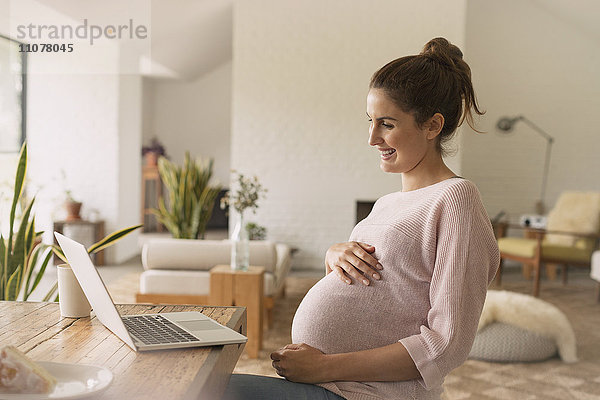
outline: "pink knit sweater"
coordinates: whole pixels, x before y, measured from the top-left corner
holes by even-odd
[[[375,256],[383,267],[381,281],[372,281],[370,287],[355,283],[350,285],[341,282],[335,274],[326,275],[306,294],[295,315],[292,327],[292,343],[306,343],[328,354],[350,352],[385,346],[399,341],[405,346],[420,372],[422,380],[383,382],[333,382],[319,385],[350,400],[375,399],[440,399],[444,377],[466,360],[471,348],[486,295],[487,287],[492,280],[499,264],[499,253],[490,222],[475,184],[461,178],[452,178],[413,191],[392,193],[378,199],[370,215],[354,227],[350,240],[364,242],[375,247]]]

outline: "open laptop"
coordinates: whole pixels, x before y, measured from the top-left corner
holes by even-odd
[[[113,333],[134,350],[139,351],[232,344],[237,343],[245,343],[248,339],[241,334],[220,324],[199,312],[179,312],[120,316],[103,282],[91,260],[87,251],[83,245],[56,232],[55,236],[98,319]]]

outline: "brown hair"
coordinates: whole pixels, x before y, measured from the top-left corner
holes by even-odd
[[[435,38],[428,42],[419,55],[405,56],[392,61],[375,72],[371,79],[370,88],[383,89],[390,98],[405,112],[413,114],[416,123],[420,126],[436,113],[442,114],[445,121],[436,143],[436,149],[443,155],[447,154],[447,149],[442,145],[452,138],[457,127],[461,125],[465,119],[470,127],[475,130],[473,118],[473,111],[479,115],[485,114],[479,109],[471,80],[471,70],[463,58],[463,54],[457,46],[451,44],[444,38]]]

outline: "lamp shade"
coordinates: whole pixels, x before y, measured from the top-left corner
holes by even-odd
[[[497,125],[496,125],[498,129],[502,131],[509,132],[513,129],[515,124],[522,118],[520,117],[516,117],[512,118],[508,117],[503,117],[498,120]]]

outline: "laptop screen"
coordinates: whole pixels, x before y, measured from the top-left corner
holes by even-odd
[[[95,313],[97,318],[110,330],[131,348],[137,350],[130,335],[126,329],[120,316],[105,285],[92,262],[87,251],[83,245],[56,232],[54,234],[87,298]]]

